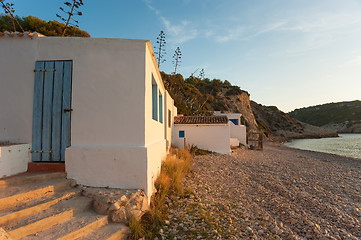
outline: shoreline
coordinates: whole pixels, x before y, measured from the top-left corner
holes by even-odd
[[[282,143],[294,140],[303,139],[313,139],[332,138],[336,138],[340,137],[338,133],[334,134],[333,132],[333,134],[321,135],[316,134],[312,134],[298,135],[285,137],[275,136],[265,137],[264,139],[266,140],[263,142],[278,142]],[[343,134],[345,133],[340,133]]]
[[[307,149],[307,146],[305,147],[306,149],[297,147],[295,146],[288,146],[287,143],[289,143],[294,140],[302,140],[300,139],[293,139],[286,142],[279,143],[286,147],[291,149],[295,149],[299,150],[308,151],[319,153],[329,154],[341,157],[346,157],[355,159],[360,160],[361,160],[361,156],[355,156],[343,155],[338,153],[332,152],[327,151],[327,149]],[[316,138],[306,138],[303,140],[313,140]],[[340,138],[341,136],[337,137],[333,137],[336,139]],[[342,134],[348,135],[348,133],[344,133]],[[318,139],[322,139],[324,138],[320,138]],[[330,138],[326,138],[324,139],[328,139]]]
[[[286,145],[285,146],[283,142],[282,145],[282,146],[287,148],[291,150],[297,150],[305,152],[309,152],[318,154],[322,154],[329,155],[334,157],[338,157],[347,159],[361,161],[361,158],[352,157],[336,154],[334,153],[324,152],[313,150],[303,149],[292,147]]]

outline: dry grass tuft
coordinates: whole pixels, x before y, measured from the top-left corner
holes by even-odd
[[[183,181],[186,175],[191,171],[192,165],[191,161],[192,157],[191,153],[187,150],[171,149],[170,153],[162,164],[161,171],[155,183],[157,191],[152,197],[151,200],[150,210],[142,217],[141,221],[135,222],[137,221],[131,222],[130,227],[132,234],[132,239],[138,239],[143,236],[147,239],[152,239],[159,235],[159,229],[163,226],[168,214],[167,198],[171,198],[184,195],[185,189],[184,191]],[[186,195],[191,190],[186,189]],[[134,230],[135,234],[133,234]]]
[[[135,218],[137,217],[133,216],[132,217],[129,222],[129,226],[131,230],[130,238],[133,239],[138,239],[144,236],[144,229],[140,221]]]

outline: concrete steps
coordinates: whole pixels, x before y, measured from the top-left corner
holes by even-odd
[[[0,213],[0,225],[4,224],[8,222],[34,214],[45,210],[62,200],[70,198],[78,194],[78,196],[80,191],[66,191],[68,192],[64,192],[64,194],[60,194],[54,195],[50,197],[44,197],[39,200],[37,199],[34,201],[18,206],[17,205],[14,212],[14,208],[10,208],[1,210]]]
[[[80,188],[76,187],[75,181],[71,180],[66,180],[64,173],[53,173],[49,174],[42,174],[22,176],[0,180],[0,231],[2,228],[11,239],[93,239],[127,239],[130,230],[125,226],[120,224],[109,223],[109,217],[95,213],[91,208],[93,199],[86,197],[80,195]]]
[[[30,183],[41,182],[53,180],[58,179],[65,179],[66,177],[66,173],[64,172],[57,172],[53,173],[33,174],[10,177],[4,179],[0,179],[0,189],[12,186],[22,185]]]
[[[37,234],[31,235],[22,239],[26,240],[47,239],[57,239],[61,240],[70,239],[76,239],[84,236],[94,231],[94,230],[104,226],[108,223],[108,217],[104,215],[97,215],[96,213],[88,212],[84,212],[73,217],[61,223],[51,227]]]
[[[75,186],[76,182],[73,180],[59,179],[61,180],[53,180],[45,183],[41,182],[37,183],[29,183],[25,185],[21,186],[12,186],[8,187],[0,192],[0,209],[2,209],[10,207],[44,197],[45,196],[49,196],[53,195],[57,192],[61,192],[65,190]]]

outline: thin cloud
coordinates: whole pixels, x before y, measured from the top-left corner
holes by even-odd
[[[258,35],[271,32],[276,31],[280,29],[288,23],[285,21],[278,21],[280,22],[276,22],[269,24],[266,25],[259,30],[256,35]]]
[[[241,27],[238,27],[230,29],[225,33],[224,34],[215,36],[216,41],[223,43],[226,42],[233,40],[236,40],[246,32],[246,30],[243,26],[239,26]]]
[[[152,6],[151,3],[153,2],[150,0],[144,0],[144,1],[148,8],[152,11],[157,15],[160,15],[160,11]]]
[[[166,33],[168,33],[171,38],[172,42],[179,44],[182,43],[186,42],[195,38],[198,36],[198,31],[189,24],[191,23],[187,21],[183,21],[179,24],[172,24],[169,20],[164,17],[161,17],[162,22],[165,27]]]
[[[292,17],[287,20],[283,19],[272,19],[268,21],[272,23],[267,23],[259,26],[255,25],[245,25],[243,24],[234,26],[234,25],[227,29],[222,29],[221,26],[216,27],[223,30],[223,33],[216,34],[215,39],[219,42],[227,42],[233,40],[249,40],[264,34],[285,32],[307,34],[321,34],[334,35],[347,34],[348,32],[353,33],[355,29],[360,29],[361,23],[361,16],[350,14],[333,14],[325,13],[315,15],[311,14],[300,17],[296,16]]]

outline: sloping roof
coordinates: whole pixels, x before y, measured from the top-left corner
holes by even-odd
[[[35,32],[31,33],[32,32],[10,32],[6,31],[4,32],[0,32],[0,37],[25,37],[29,38],[38,37],[45,37],[45,35]]]
[[[174,124],[227,124],[228,122],[228,117],[226,116],[182,116],[178,117],[175,117],[174,122]]]

